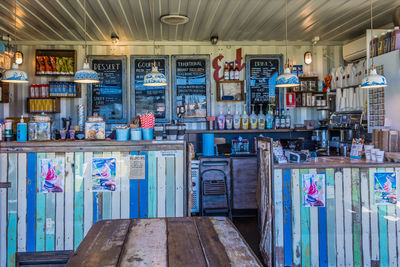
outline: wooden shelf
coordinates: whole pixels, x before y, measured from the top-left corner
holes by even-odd
[[[310,129],[312,130],[306,129],[269,129],[259,130],[255,129],[257,130],[186,130],[186,134],[196,134],[207,133],[226,134],[243,134],[262,133],[276,133],[295,132],[309,132],[314,130]]]

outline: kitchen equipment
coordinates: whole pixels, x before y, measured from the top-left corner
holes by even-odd
[[[13,125],[14,121],[11,119],[6,119],[4,122],[5,132],[4,130],[4,135],[5,141],[12,141],[13,137]]]
[[[103,118],[99,116],[98,116],[96,112],[93,116],[88,117],[88,118],[85,124],[85,139],[92,140],[101,140],[105,139],[105,123]]]
[[[288,151],[288,152],[284,154],[287,156],[289,162],[294,163],[298,163],[305,162],[307,158],[307,155],[305,153],[292,151]]]
[[[200,172],[199,174],[200,161],[198,160],[192,160],[191,163],[191,176],[192,184],[191,188],[192,202],[191,213],[199,213],[200,211],[200,200],[201,196],[200,189]]]
[[[26,142],[27,140],[27,124],[25,123],[24,122],[23,116],[21,116],[20,124],[19,122],[17,125],[17,141],[20,142]]]
[[[36,141],[44,141],[51,140],[51,129],[52,131],[51,123],[51,119],[49,116],[42,114],[43,115],[39,115],[33,116],[33,121],[30,121],[28,125],[28,130],[29,140]]]

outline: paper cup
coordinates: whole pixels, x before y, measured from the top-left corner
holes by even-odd
[[[377,162],[382,162],[380,163],[384,162],[384,154],[385,152],[380,150],[376,152],[376,158]]]
[[[378,151],[380,150],[378,149],[372,149],[371,152],[371,159],[372,161],[376,161],[377,160],[376,156]]]
[[[375,147],[372,145],[366,145],[364,146],[365,152],[365,154],[366,160],[370,161],[371,159],[371,150]]]

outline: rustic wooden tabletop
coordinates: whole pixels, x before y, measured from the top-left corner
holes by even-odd
[[[229,219],[224,217],[183,217],[178,218],[137,219],[128,220],[104,220],[94,224],[74,254],[68,262],[67,266],[262,266],[258,259],[252,251]]]

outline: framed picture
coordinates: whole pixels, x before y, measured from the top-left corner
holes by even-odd
[[[244,81],[232,80],[234,81],[217,81],[217,101],[244,101]]]

